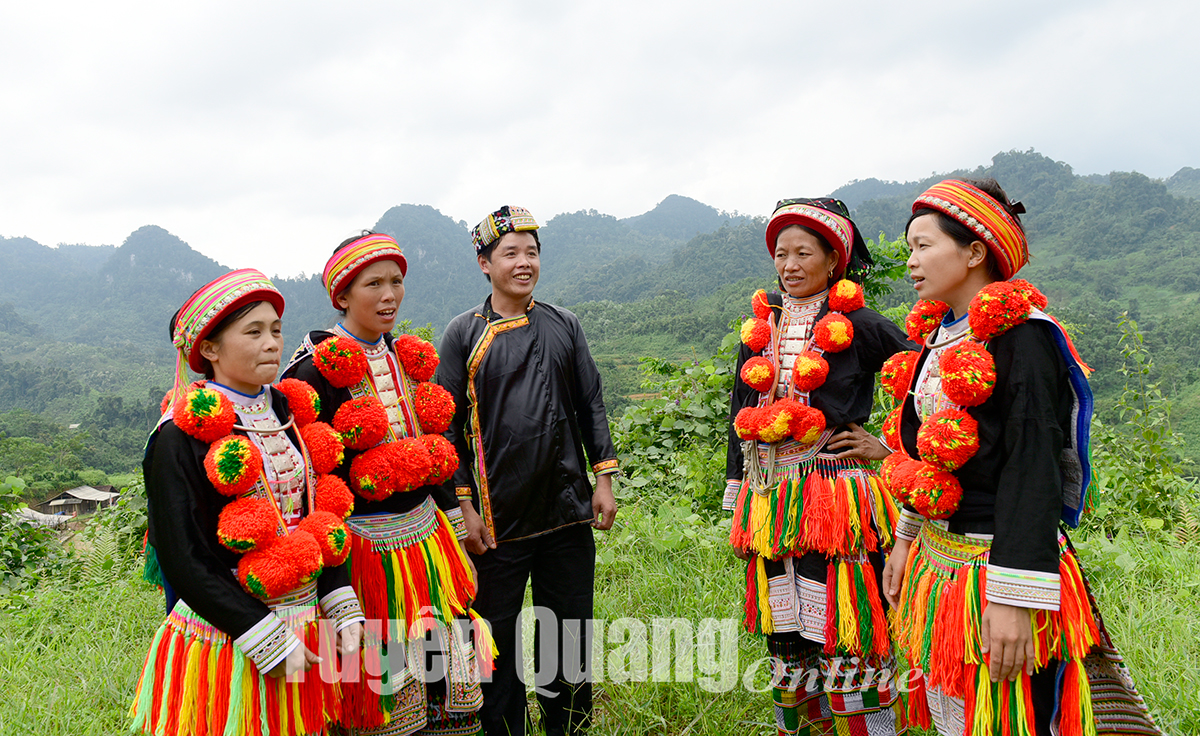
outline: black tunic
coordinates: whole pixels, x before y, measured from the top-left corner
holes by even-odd
[[[852,323],[854,331],[851,345],[841,352],[825,352],[823,356],[829,364],[829,372],[825,382],[810,394],[811,405],[824,413],[828,427],[843,427],[850,423],[864,424],[869,419],[874,401],[874,377],[888,358],[898,352],[918,349],[894,323],[871,309],[861,308],[843,315]],[[740,439],[733,428],[733,421],[742,408],[756,405],[761,394],[742,381],[740,376],[743,365],[751,357],[762,353],[752,351],[743,343],[737,360],[728,429],[727,479],[743,479],[743,456]],[[777,306],[782,304],[781,294],[768,294],[768,302]],[[827,299],[816,316],[818,320],[829,312]]]
[[[496,542],[534,536],[574,523],[591,521],[594,517],[591,504],[592,488],[587,476],[587,458],[593,464],[616,460],[602,398],[601,380],[576,316],[565,309],[534,301],[523,319],[505,323],[516,326],[496,333],[472,380],[479,397],[478,413]],[[468,358],[491,322],[504,320],[492,311],[490,296],[481,306],[457,316],[448,326],[441,342],[438,382],[453,394],[457,409],[447,436],[459,452],[460,466],[447,487],[470,489],[476,509],[487,518],[471,467],[476,455],[468,436]]]
[[[965,409],[979,424],[980,450],[954,473],[964,490],[960,506],[949,519],[951,532],[994,533],[989,564],[1015,569],[1054,573],[1059,572],[1058,529],[1063,497],[1060,458],[1071,435],[1073,398],[1067,366],[1055,344],[1051,324],[1032,320],[1016,326],[986,343],[995,360],[997,380],[992,395],[983,404]],[[901,425],[901,440],[907,453],[917,459],[916,435],[921,423],[911,393],[904,404]],[[913,374],[918,377],[929,353],[924,350]]]
[[[224,507],[236,499],[219,494],[207,477],[203,462],[211,446],[181,431],[172,421],[167,421],[152,434],[148,443],[143,465],[148,501],[149,543],[154,546],[164,578],[179,597],[204,619],[235,640],[269,615],[268,605],[244,590],[232,571],[237,566],[240,555],[220,545],[217,534],[218,517]],[[319,598],[350,583],[344,566],[323,569],[317,582]],[[271,403],[277,417],[289,417],[286,397],[271,388]],[[288,428],[287,433],[293,443],[299,446],[294,430]]]
[[[380,501],[371,501],[355,493],[354,516],[359,516],[385,513],[400,514],[413,510],[431,496],[442,511],[458,510],[459,505],[452,491],[436,485],[426,485],[406,492],[396,493]],[[305,381],[317,391],[320,401],[319,421],[331,424],[336,411],[346,402],[351,400],[352,396],[349,388],[337,388],[331,385],[313,364],[312,356],[311,352],[298,360],[294,359],[284,372],[284,378],[295,378]],[[349,479],[349,471],[352,461],[361,451],[346,448],[343,464],[333,472],[355,490]],[[309,333],[309,340],[315,346],[337,335],[326,331],[314,331]],[[390,352],[394,340],[390,334],[384,334]]]

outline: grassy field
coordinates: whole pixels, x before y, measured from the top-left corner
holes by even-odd
[[[638,619],[650,628],[651,645],[661,644],[650,623],[655,619],[686,619],[699,630],[700,619],[739,619],[741,574],[739,564],[724,543],[724,523],[714,524],[683,506],[667,504],[653,508],[625,505],[613,530],[598,534],[597,616],[609,625],[600,653],[605,659],[605,679],[597,685],[596,734],[774,734],[769,696],[745,687],[762,688],[765,670],[754,665],[765,656],[764,644],[733,626],[716,637],[726,656],[723,673],[706,671],[724,684],[706,689],[698,680],[715,658],[698,651],[688,682],[650,682],[654,658],[640,664],[616,643],[627,638],[611,628],[617,619]],[[127,728],[126,710],[145,651],[161,616],[161,594],[137,580],[132,565],[107,584],[42,585],[30,606],[0,616],[0,735],[17,736],[116,734]],[[1135,539],[1120,534],[1114,541],[1081,535],[1079,548],[1112,635],[1127,657],[1139,685],[1167,734],[1200,734],[1200,553],[1196,546],[1183,547],[1166,534]],[[632,681],[614,682],[621,670],[633,671]]]

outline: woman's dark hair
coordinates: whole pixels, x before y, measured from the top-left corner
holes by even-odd
[[[925,206],[915,210],[906,223],[905,230],[906,235],[911,224],[919,217],[927,215],[934,215],[940,230],[951,238],[962,248],[968,248],[972,242],[982,239],[965,225],[937,210]],[[1024,208],[1017,210],[1009,200],[1008,195],[994,178],[988,177],[983,179],[963,178],[962,181],[981,190],[997,202],[1021,226],[1020,215]],[[989,275],[995,281],[1005,280],[998,264],[990,249],[984,249]]]
[[[265,300],[257,300],[244,305],[223,317],[208,333],[203,339],[208,340],[217,340],[220,336],[229,326],[243,317],[259,305],[265,303]],[[182,307],[172,315],[168,330],[169,336],[173,342],[175,334],[177,321]],[[204,374],[206,379],[211,380],[215,377],[210,363],[206,358],[200,357],[204,365]]]
[[[811,228],[797,223],[782,228],[779,233],[780,235],[785,231],[792,228],[798,228],[810,234],[816,238],[823,251],[827,256],[835,251],[823,235]],[[786,292],[781,278],[777,276],[777,284],[781,292]],[[777,235],[776,242],[779,239]]]
[[[476,254],[483,257],[490,263],[492,254],[496,245],[503,239],[502,235],[482,250]],[[532,235],[535,241],[537,251],[540,256],[540,241],[537,230],[526,230],[521,232],[526,232]],[[484,274],[486,280],[490,283],[490,275]],[[505,232],[505,235],[510,234]]]

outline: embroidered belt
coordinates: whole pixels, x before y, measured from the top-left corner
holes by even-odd
[[[353,516],[346,520],[346,526],[353,534],[370,541],[372,549],[377,552],[386,552],[407,547],[420,542],[432,535],[440,524],[436,511],[436,505],[431,497],[427,497],[421,504],[411,511],[400,514],[383,514],[367,516]]]

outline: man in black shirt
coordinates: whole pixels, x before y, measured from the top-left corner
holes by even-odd
[[[552,683],[538,683],[538,697],[547,734],[582,733],[591,721],[591,684],[584,681],[591,649],[584,622],[592,617],[595,552],[592,528],[610,529],[616,512],[611,479],[618,469],[603,403],[600,378],[576,316],[567,310],[532,300],[540,269],[538,225],[526,209],[506,206],[488,216],[471,232],[481,269],[492,285],[492,294],[483,304],[454,318],[443,335],[438,381],[454,396],[457,410],[447,435],[459,454],[460,466],[452,480],[469,533],[467,544],[479,575],[479,594],[473,608],[490,622],[499,652],[492,681],[484,684],[483,722],[487,734],[525,734],[527,717],[518,621],[527,582],[532,579],[534,605],[553,612],[557,631],[555,652],[537,651],[539,672],[549,664],[557,674]],[[595,490],[588,478],[589,466],[595,477]]]

